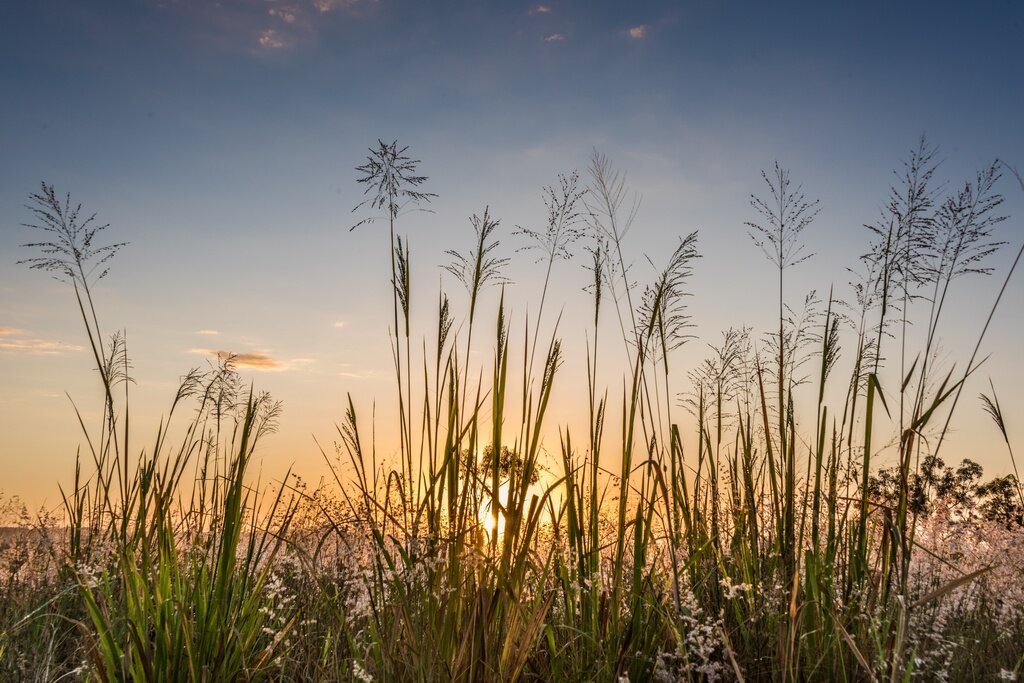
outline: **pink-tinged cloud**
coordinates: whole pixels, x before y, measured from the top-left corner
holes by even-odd
[[[355,18],[372,12],[377,6],[379,0],[216,0],[149,0],[162,11],[184,20],[197,38],[222,50],[231,51],[241,50],[249,54],[264,54],[299,48],[316,42],[323,26],[333,19],[333,15],[345,15]]]
[[[550,6],[539,4],[532,7],[529,11],[529,15],[549,14],[552,11]]]
[[[565,36],[559,33],[555,33],[545,37],[544,40],[546,42],[560,42],[565,40]]]
[[[287,24],[294,24],[298,16],[298,11],[296,8],[286,7],[272,7],[268,10],[268,14],[271,16],[279,19]]]
[[[647,37],[648,31],[648,25],[642,24],[637,26],[633,27],[628,30],[628,34],[630,38],[639,40]]]
[[[326,13],[337,10],[345,10],[351,12],[355,12],[363,6],[375,4],[377,0],[313,0],[313,5],[320,13]]]
[[[188,351],[192,353],[213,356],[222,361],[231,358],[235,367],[239,369],[248,369],[257,371],[278,372],[298,369],[313,364],[317,360],[310,358],[296,358],[285,361],[279,360],[266,351],[258,351],[242,353],[237,353],[219,349],[195,348]]]
[[[236,368],[249,368],[257,370],[272,371],[285,369],[280,362],[268,354],[260,352],[238,353],[217,349],[194,348],[188,351],[191,353],[214,356],[221,361],[232,358]]]
[[[70,351],[75,352],[81,351],[82,347],[78,345],[57,341],[38,339],[5,339],[0,342],[0,352],[15,353],[42,354],[57,354]]]
[[[0,327],[0,336],[6,336],[19,335],[24,333],[22,331],[15,328]]]
[[[345,327],[346,325],[345,321],[341,320],[340,320],[333,322],[333,327],[336,329],[341,329]]]
[[[200,329],[194,333],[198,335],[209,336],[216,336],[220,334],[218,330],[212,329]]]
[[[273,358],[265,354],[255,353],[242,353],[240,354],[235,354],[233,358],[236,367],[243,368],[248,368],[260,370],[278,370],[283,369],[280,363]],[[228,352],[218,351],[218,357],[224,359],[229,356]]]
[[[223,350],[206,350],[206,353],[216,356],[218,360],[225,360],[231,358],[236,368],[248,368],[256,370],[271,371],[282,370],[284,369],[280,362],[268,354],[259,352],[239,353],[235,353]]]
[[[285,43],[282,39],[278,31],[271,29],[266,29],[260,35],[258,41],[260,46],[267,49],[280,49],[285,47]]]

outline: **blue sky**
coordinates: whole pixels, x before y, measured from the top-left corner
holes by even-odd
[[[868,241],[862,224],[876,219],[895,170],[923,132],[940,148],[941,176],[956,185],[996,157],[1023,166],[1024,7],[1020,3],[458,2],[375,0],[7,2],[0,9],[0,329],[0,460],[5,490],[52,500],[46,488],[67,475],[77,437],[65,389],[88,410],[96,395],[69,291],[17,264],[19,244],[31,240],[24,203],[42,179],[55,184],[111,223],[110,238],[131,241],[98,291],[106,328],[126,328],[135,359],[139,401],[157,419],[178,377],[210,348],[264,355],[276,364],[275,372],[249,371],[286,403],[282,429],[267,453],[268,469],[318,467],[313,434],[330,436],[345,394],[388,396],[386,247],[379,229],[348,230],[359,195],[353,170],[376,137],[407,142],[429,176],[435,212],[407,218],[418,275],[432,301],[445,249],[466,244],[469,216],[489,205],[508,230],[543,220],[540,188],[572,168],[584,169],[595,147],[624,169],[644,200],[632,242],[636,262],[672,247],[677,236],[699,228],[704,256],[696,271],[692,314],[702,340],[733,324],[771,324],[770,268],[745,236],[749,193],[761,191],[758,171],[778,159],[824,208],[807,239],[817,256],[793,274],[794,301],[808,288],[841,290]],[[986,346],[1007,413],[1024,414],[1020,350],[1024,289],[1015,281]],[[952,362],[968,350],[998,283],[993,279],[965,282],[953,304],[946,342]],[[1007,468],[973,400],[963,411],[963,444],[985,444],[984,453],[963,453],[1000,472]],[[1022,192],[1004,182],[1009,220],[999,228],[1014,249],[1024,237]],[[520,258],[513,273],[523,300],[535,295],[536,269]],[[574,264],[557,275],[565,291],[578,292],[583,276]],[[697,342],[682,356],[680,373],[704,353]],[[1005,250],[991,264],[1005,269],[1012,255]]]

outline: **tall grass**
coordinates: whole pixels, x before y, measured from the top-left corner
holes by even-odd
[[[281,407],[267,395],[244,394],[230,356],[209,372],[191,371],[184,377],[150,449],[133,458],[129,451],[129,361],[123,333],[116,333],[104,346],[92,293],[97,271],[122,245],[98,247],[94,215],[81,222],[79,208],[45,184],[32,198],[36,227],[54,236],[50,242],[29,245],[45,254],[25,261],[32,267],[53,272],[72,285],[99,375],[105,401],[99,430],[91,433],[79,413],[87,453],[77,459],[72,488],[62,492],[64,541],[49,550],[57,555],[58,577],[77,585],[81,608],[57,615],[70,619],[81,635],[78,656],[83,664],[62,674],[83,673],[95,681],[256,680],[269,676],[294,617],[275,624],[274,603],[264,595],[273,561],[283,542],[296,506],[279,494],[263,506],[246,475],[256,444],[274,428]],[[193,398],[198,404],[191,420],[175,437],[170,425],[175,412]],[[43,606],[53,608],[61,593]],[[83,475],[83,460],[92,473]]]
[[[998,163],[944,196],[934,189],[934,152],[923,140],[911,155],[880,221],[851,302],[807,294],[799,312],[790,307],[785,272],[805,258],[800,237],[818,211],[779,165],[767,175],[768,197],[752,199],[751,234],[769,258],[778,295],[778,326],[760,340],[749,328],[728,329],[707,360],[686,375],[676,350],[692,340],[688,283],[699,258],[697,233],[686,234],[640,286],[625,241],[639,214],[624,175],[595,153],[586,185],[572,172],[546,190],[544,227],[517,229],[546,270],[535,315],[516,320],[510,312],[500,222],[488,209],[471,219],[474,240],[466,251],[451,249],[449,272],[466,293],[438,292],[436,325],[414,346],[411,249],[396,227],[403,203],[413,207],[433,197],[403,147],[381,143],[358,171],[389,224],[398,450],[391,458],[380,454],[358,400],[349,396],[334,452],[323,449],[335,475],[334,486],[311,489],[294,477],[267,490],[247,474],[256,446],[274,427],[280,405],[243,387],[228,358],[208,372],[187,374],[153,445],[139,457],[129,458],[128,357],[122,334],[102,345],[86,266],[115,252],[78,250],[77,214],[47,186],[34,199],[43,219],[71,248],[30,262],[71,280],[100,374],[106,407],[98,433],[85,430],[86,453],[64,498],[66,539],[46,546],[55,573],[0,630],[0,671],[17,672],[26,634],[45,627],[61,636],[61,649],[33,672],[95,680],[890,680],[1013,677],[1021,670],[1024,638],[1024,560],[1012,512],[1021,484],[1011,475],[995,488],[970,485],[958,500],[944,494],[923,507],[925,463],[933,467],[962,389],[977,371],[984,328],[966,365],[941,370],[935,354],[950,288],[964,276],[988,273],[1002,216]],[[587,372],[579,387],[564,386],[561,318],[545,317],[552,273],[575,258],[585,255],[591,315],[582,339]],[[552,401],[586,395],[586,434],[548,423]],[[624,357],[620,394],[600,386],[598,372]],[[1009,447],[1008,428],[993,387],[983,403]],[[602,342],[611,312],[623,346],[610,352]],[[188,402],[197,407],[183,427],[169,425]],[[923,346],[907,330],[924,310]],[[880,453],[894,453],[897,466],[878,475]],[[1008,516],[982,514],[996,495]],[[988,544],[963,545],[965,535],[984,532]],[[481,329],[491,304],[494,328]]]

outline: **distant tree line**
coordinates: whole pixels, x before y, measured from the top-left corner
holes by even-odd
[[[964,512],[978,515],[987,520],[997,522],[1009,528],[1024,527],[1024,503],[1021,499],[1020,483],[1014,474],[1010,474],[983,482],[983,467],[970,459],[964,459],[957,467],[949,466],[938,456],[931,455],[924,458],[918,471],[910,475],[908,495],[908,509],[915,514],[925,517],[934,510],[937,503],[946,503]],[[897,466],[878,470],[869,480],[869,493],[876,503],[894,507],[899,499],[900,472]]]

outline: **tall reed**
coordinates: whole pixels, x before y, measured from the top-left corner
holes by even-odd
[[[937,488],[938,454],[961,393],[976,372],[987,321],[965,366],[943,367],[935,352],[948,320],[949,293],[963,277],[987,273],[1000,245],[1000,166],[995,163],[950,193],[937,190],[933,147],[921,140],[898,176],[848,302],[835,290],[794,297],[787,272],[806,257],[802,236],[819,212],[780,165],[763,174],[769,194],[752,198],[751,236],[767,255],[778,325],[761,337],[750,327],[731,327],[688,374],[677,351],[693,339],[689,284],[700,257],[697,232],[683,234],[644,277],[634,265],[626,236],[640,225],[640,201],[608,159],[594,152],[585,185],[574,171],[544,190],[541,228],[518,228],[510,238],[490,208],[470,218],[470,246],[447,251],[456,289],[437,292],[436,317],[418,345],[410,242],[394,229],[404,208],[419,208],[433,197],[405,148],[380,142],[357,172],[369,196],[364,205],[389,219],[397,452],[380,453],[375,414],[349,395],[331,462],[335,482],[311,490],[295,477],[267,486],[251,473],[256,446],[275,428],[281,405],[245,386],[229,358],[185,376],[150,448],[131,457],[128,409],[131,365],[123,332],[102,343],[90,285],[121,245],[95,246],[101,228],[46,185],[33,199],[34,225],[52,236],[27,263],[70,281],[100,377],[104,408],[99,425],[83,429],[84,450],[64,499],[66,539],[50,553],[69,585],[0,628],[0,672],[17,670],[10,653],[34,627],[63,621],[60,675],[112,680],[891,680],[1013,677],[1022,667],[1024,559],[1012,550],[1024,496],[1013,474],[981,486],[971,466]],[[581,254],[587,274],[587,326],[580,339],[564,339],[562,318],[550,313],[555,277]],[[544,274],[534,316],[517,314],[503,241],[518,238],[537,256]],[[1014,457],[1007,425],[993,384],[982,402]],[[551,406],[579,402],[582,425],[550,423]],[[985,634],[983,661],[956,654],[973,633]],[[570,352],[585,360],[585,376],[566,375],[561,362]],[[621,392],[600,385],[604,371],[621,367]],[[993,318],[1023,247],[989,310]],[[985,533],[987,544],[955,545],[971,533]],[[181,426],[176,417],[189,405],[195,410]]]

